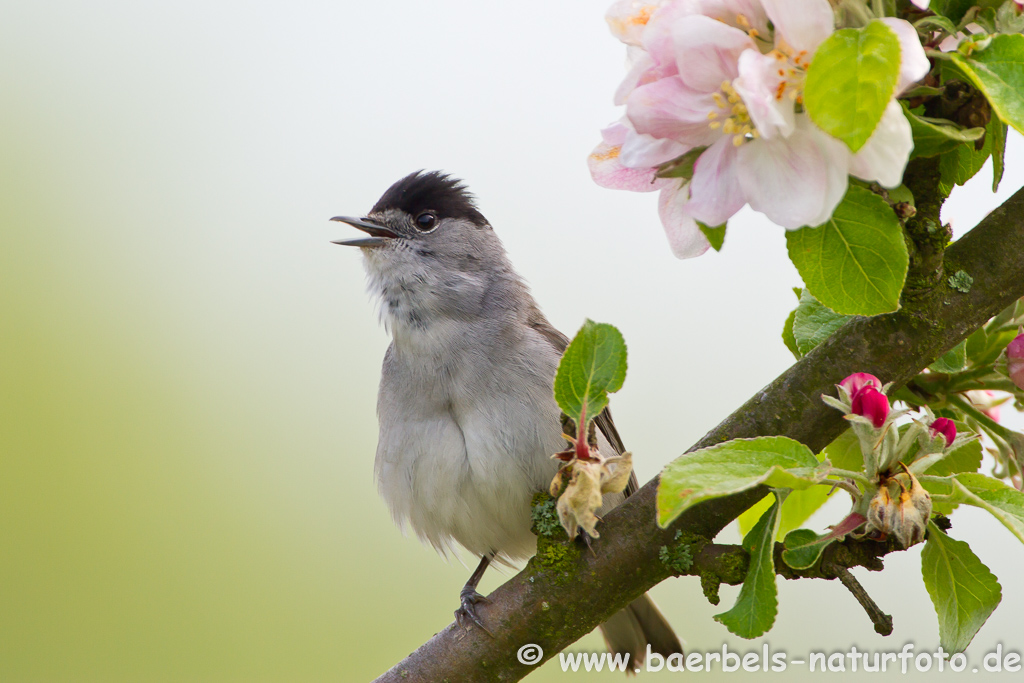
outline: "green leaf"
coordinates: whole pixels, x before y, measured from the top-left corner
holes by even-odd
[[[841,327],[852,317],[838,314],[821,304],[806,288],[802,294],[800,302],[796,310],[793,325],[793,334],[797,348],[801,356],[807,354]]]
[[[953,373],[958,372],[964,369],[967,363],[966,340],[965,340],[940,357],[928,367],[934,372],[947,373]]]
[[[982,349],[977,349],[969,354],[974,365],[980,367],[994,363],[1002,354],[1006,347],[1017,335],[1017,330],[1005,330],[1000,332],[986,333],[986,346]]]
[[[777,590],[774,565],[774,541],[779,521],[780,500],[776,494],[776,503],[760,519],[757,524],[743,539],[742,546],[750,554],[750,563],[747,574],[734,606],[728,611],[714,616],[715,620],[723,624],[733,634],[749,639],[761,636],[771,628],[777,613]]]
[[[918,29],[937,29],[945,32],[951,35],[955,35],[957,31],[956,25],[946,17],[939,15],[927,16],[913,23],[914,27]]]
[[[934,480],[928,479],[921,481],[921,485],[925,488],[932,497],[933,511],[934,514],[950,515],[959,505],[959,501],[952,482],[952,478]],[[951,498],[939,498],[936,496],[951,496]]]
[[[944,16],[959,24],[969,9],[974,6],[981,6],[998,7],[1004,0],[932,0],[928,8],[937,14]]]
[[[735,493],[763,484],[776,488],[804,489],[825,478],[829,469],[821,467],[815,455],[803,444],[787,437],[773,436],[748,439],[736,439],[682,455],[669,464],[662,472],[657,494],[658,524],[664,528],[687,509],[705,500]]]
[[[987,350],[988,346],[988,335],[983,325],[973,332],[966,341],[966,351],[968,357],[972,362]]]
[[[857,152],[873,133],[895,91],[901,58],[899,42],[894,31],[880,21],[872,21],[860,29],[847,28],[836,31],[819,46],[808,69],[803,98],[804,105],[813,122],[829,134],[844,141],[853,152]]]
[[[992,191],[996,192],[1001,181],[1004,171],[1004,161],[1006,142],[1007,128],[1006,124],[999,120],[997,116],[993,115],[986,129],[986,136],[991,142],[991,155],[993,163],[993,178]]]
[[[948,120],[931,118],[915,115],[909,108],[905,101],[900,101],[906,116],[911,125],[914,143],[912,157],[930,157],[953,151],[960,143],[972,144],[986,133],[984,128],[972,128],[966,129]]]
[[[940,191],[948,195],[954,186],[958,185],[962,186],[982,169],[991,152],[991,140],[986,136],[981,150],[976,150],[972,144],[959,145],[952,151],[942,154],[940,158]]]
[[[996,13],[996,20],[997,32],[1011,34],[1024,32],[1024,14],[1020,14],[1016,2],[1008,1],[1000,5]]]
[[[724,223],[718,226],[710,227],[698,221],[697,224],[700,230],[708,240],[711,246],[716,252],[721,250],[723,245],[726,232],[727,224]]]
[[[955,52],[951,53],[951,59],[986,97],[998,118],[1024,134],[1024,35],[995,35],[984,49],[977,50],[968,57]]]
[[[556,401],[564,413],[576,421],[580,433],[586,433],[586,426],[580,423],[584,414],[587,421],[597,416],[608,404],[607,392],[616,392],[624,382],[627,365],[627,354],[625,342],[620,332],[612,325],[594,322],[588,319],[566,349],[559,364],[554,382],[554,395]]]
[[[979,474],[960,474],[954,480],[954,486],[964,503],[984,509],[991,514],[1016,536],[1024,544],[1024,494],[998,480]]]
[[[904,183],[894,188],[887,190],[888,200],[891,203],[906,203],[912,206],[916,206],[914,197],[911,191]]]
[[[976,472],[981,465],[983,450],[980,440],[976,439],[966,443],[954,450],[941,460],[930,467],[924,474],[932,476],[947,476],[953,474]],[[967,424],[957,421],[955,423],[958,434],[968,431]]]
[[[794,320],[796,313],[795,308],[788,316],[784,324],[782,335],[784,343],[794,356],[798,361],[802,356],[798,349],[793,331]]]
[[[859,440],[852,429],[847,429],[828,445],[822,452],[834,467],[857,472],[864,470],[864,458]]]
[[[802,526],[829,498],[830,486],[818,485],[801,490],[794,490],[786,498],[782,505],[779,527],[776,538],[781,541],[789,532]],[[745,534],[754,526],[761,515],[771,505],[773,500],[772,496],[767,496],[737,518],[740,533]]]
[[[688,151],[682,155],[659,166],[655,176],[662,178],[681,178],[687,180],[691,180],[693,176],[695,163],[700,156],[707,148],[707,146],[699,146]]]
[[[949,537],[933,523],[929,521],[927,541],[921,555],[923,580],[938,615],[940,639],[941,646],[952,654],[964,650],[1001,600],[1001,588],[996,578],[974,554],[966,543]]]
[[[924,473],[930,476],[945,477],[960,473],[972,473],[977,471],[981,464],[982,456],[982,448],[980,440],[976,439],[963,444],[948,454],[941,460],[935,463]],[[909,465],[917,459],[920,451],[920,443],[914,442],[901,459],[905,464]],[[962,434],[973,431],[967,424],[961,421],[954,421],[957,433]],[[904,425],[900,427],[901,440],[910,425]],[[950,486],[943,486],[939,492],[946,494],[951,493]]]
[[[782,559],[786,564],[795,569],[806,569],[815,564],[826,547],[833,542],[841,539],[861,526],[867,519],[859,513],[851,512],[847,517],[833,527],[829,532],[819,535],[808,529],[798,529],[788,534],[785,539]]]
[[[909,260],[901,226],[892,209],[881,197],[863,188],[851,186],[829,221],[818,227],[788,231],[786,235],[789,255],[811,293],[823,304],[837,313],[846,314],[876,315],[897,310]]]
[[[835,540],[829,532],[819,535],[809,529],[796,529],[785,536],[784,544],[785,548],[782,554],[783,561],[789,566],[795,569],[806,569],[814,565],[826,547]]]

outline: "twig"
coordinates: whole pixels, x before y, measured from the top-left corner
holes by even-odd
[[[863,608],[874,625],[874,630],[885,637],[893,632],[893,621],[891,616],[884,613],[878,606],[848,569],[841,567],[835,567],[836,576],[853,595]]]

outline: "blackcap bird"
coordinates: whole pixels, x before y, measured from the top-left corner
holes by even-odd
[[[536,553],[536,538],[531,532],[531,500],[537,492],[547,490],[560,464],[550,456],[566,448],[560,410],[553,397],[553,378],[568,339],[548,322],[506,256],[503,246],[462,182],[442,173],[420,171],[407,176],[391,186],[364,217],[334,217],[368,234],[362,238],[334,242],[361,248],[371,291],[379,299],[381,317],[393,337],[384,359],[378,398],[379,439],[374,466],[379,490],[399,527],[411,527],[421,539],[446,555],[457,543],[481,560],[461,592],[456,618],[466,628],[471,623],[488,630],[476,606],[487,600],[475,590],[490,562],[514,563]],[[629,654],[633,663],[640,665],[648,647],[664,656],[683,651],[679,641],[648,595],[643,595],[600,626],[611,651]],[[625,450],[608,411],[597,418],[600,451],[610,454]],[[606,496],[605,510],[622,501],[623,494]],[[637,490],[634,475],[624,495]]]

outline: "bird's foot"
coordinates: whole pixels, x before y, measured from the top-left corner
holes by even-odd
[[[490,636],[493,637],[492,633],[483,623],[477,612],[476,605],[480,603],[489,603],[490,601],[484,596],[472,589],[463,589],[460,594],[461,607],[454,611],[457,624],[462,628],[468,628],[468,622],[472,622]]]

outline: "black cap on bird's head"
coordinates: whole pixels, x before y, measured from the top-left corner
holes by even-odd
[[[352,240],[340,240],[333,243],[350,246],[370,247],[383,245],[391,239],[432,232],[443,219],[462,219],[480,228],[490,227],[488,222],[476,207],[475,200],[461,181],[439,171],[426,172],[421,170],[408,175],[395,183],[382,195],[365,218],[337,216],[330,220],[347,223],[368,233],[371,237]],[[394,217],[396,213],[404,215],[414,229],[407,234],[389,218]]]

